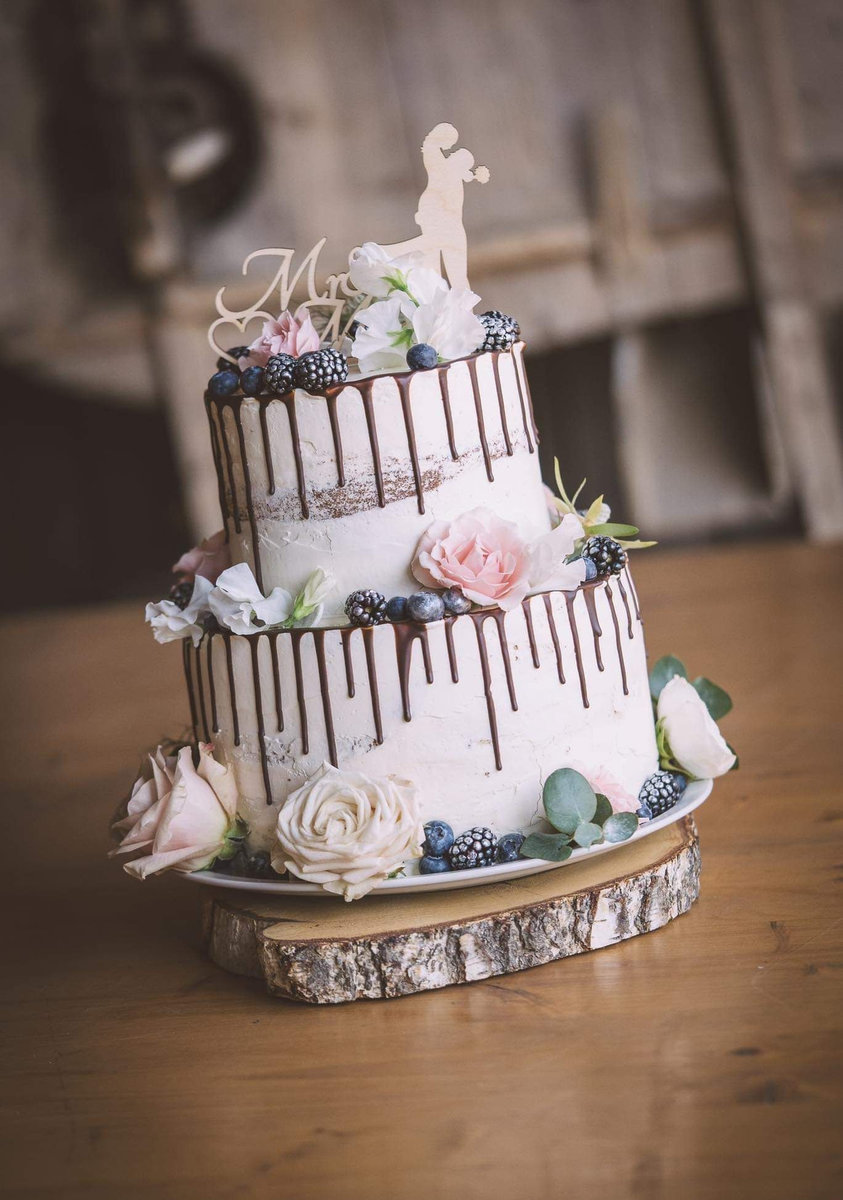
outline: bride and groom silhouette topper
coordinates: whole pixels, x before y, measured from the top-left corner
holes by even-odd
[[[455,148],[459,139],[457,128],[448,123],[439,123],[426,135],[421,148],[428,183],[420,197],[414,219],[421,232],[408,240],[382,247],[392,258],[414,253],[419,254],[424,264],[440,274],[444,273],[454,290],[469,289],[467,270],[467,241],[463,221],[464,186],[469,182],[487,183],[490,177],[489,168],[475,164],[474,155],[465,148]],[[269,248],[253,251],[243,263],[243,275],[247,274],[250,263],[257,258],[278,258],[279,263],[272,281],[253,305],[241,310],[229,309],[223,301],[224,288],[219,289],[216,299],[217,318],[208,329],[208,339],[215,352],[230,361],[235,361],[216,341],[216,330],[224,325],[234,325],[241,334],[255,318],[273,319],[263,307],[277,291],[280,313],[290,307],[294,291],[303,283],[307,296],[302,307],[328,309],[331,313],[322,335],[323,344],[340,344],[361,305],[355,308],[354,299],[367,300],[350,285],[347,272],[328,276],[323,287],[316,282],[317,261],[327,239],[323,237],[312,248],[293,272],[294,249]]]

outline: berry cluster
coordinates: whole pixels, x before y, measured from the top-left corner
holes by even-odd
[[[387,604],[383,595],[373,590],[359,590],[350,594],[345,601],[345,612],[352,625],[363,627],[368,627],[386,622],[387,618]]]
[[[447,615],[455,616],[470,612],[472,605],[459,590],[451,588],[441,593],[429,590],[422,590],[407,597],[398,595],[390,598],[381,609],[380,602],[384,600],[379,592],[354,592],[346,600],[345,611],[353,625],[366,625],[380,623],[384,619],[394,623],[409,621],[421,624],[433,623],[443,619]],[[378,613],[383,612],[384,616],[375,621],[369,620],[367,604],[361,597],[372,596],[377,598]]]
[[[348,374],[348,362],[346,356],[330,347],[307,353],[297,358],[288,354],[277,354],[270,357],[265,367],[242,365],[250,356],[249,347],[234,347],[227,353],[239,361],[232,363],[223,357],[218,360],[216,373],[210,378],[208,389],[214,395],[232,395],[240,389],[245,396],[282,395],[297,387],[314,394],[320,394],[330,386],[344,382]]]
[[[424,825],[423,855],[419,864],[420,874],[431,874],[454,870],[463,870],[488,866],[497,863],[517,861],[525,838],[521,833],[506,834],[498,840],[491,829],[484,827],[474,827],[456,837],[450,825],[441,820],[433,820]]]
[[[660,816],[674,807],[686,789],[687,781],[684,775],[659,769],[644,782],[639,794],[639,807],[636,814],[642,818],[651,819]]]
[[[617,541],[605,536],[593,536],[588,538],[583,547],[582,556],[586,563],[586,579],[595,578],[605,578],[611,575],[619,575],[627,561],[627,553]],[[589,561],[593,566],[594,574],[590,574]]]
[[[520,326],[514,317],[504,314],[497,310],[491,310],[482,314],[479,318],[485,329],[485,339],[479,348],[479,352],[498,351],[509,351],[520,336]]]

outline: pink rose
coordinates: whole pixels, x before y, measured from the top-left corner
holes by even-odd
[[[434,522],[421,538],[412,565],[412,573],[418,581],[429,587],[456,587],[467,598],[480,605],[496,604],[505,611],[512,609],[528,594],[531,560],[530,551],[513,523],[501,519],[487,509],[478,508],[449,522]]]
[[[313,324],[307,308],[301,305],[293,316],[287,309],[276,319],[269,320],[264,323],[261,335],[249,347],[250,353],[248,357],[241,359],[239,365],[243,368],[250,366],[265,366],[272,355],[283,353],[297,357],[319,349],[322,342]]]
[[[208,579],[211,583],[215,583],[219,575],[231,566],[230,548],[227,542],[225,530],[220,531],[202,541],[199,546],[193,548],[184,554],[171,568],[173,572],[192,578],[198,575]]]
[[[587,769],[577,765],[575,769],[586,778],[595,793],[605,795],[610,802],[614,812],[636,812],[639,806],[639,800],[626,790],[608,770],[602,767],[594,769]]]
[[[110,852],[110,856],[146,850],[146,854],[124,865],[126,871],[140,878],[169,869],[190,872],[206,868],[225,849],[229,838],[237,832],[236,806],[238,797],[232,769],[217,762],[212,755],[212,745],[199,744],[200,761],[198,769],[194,767],[191,747],[183,747],[176,756],[165,757],[160,747],[144,764],[128,803],[126,817],[114,824],[113,829],[125,834],[119,846]]]

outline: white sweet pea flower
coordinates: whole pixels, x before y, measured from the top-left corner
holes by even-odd
[[[712,779],[729,772],[737,759],[721,735],[705,704],[687,679],[676,674],[663,688],[657,701],[657,720],[667,741],[673,759],[696,779]]]
[[[405,308],[412,305],[405,296],[396,296],[386,300],[378,301],[364,310],[358,319],[358,328],[352,348],[362,374],[369,374],[380,371],[406,371],[406,353],[413,340],[412,333],[405,318]]]
[[[270,627],[283,624],[291,615],[293,608],[293,599],[290,593],[278,586],[265,598],[261,592],[250,568],[246,563],[240,563],[221,573],[208,599],[209,608],[219,623],[236,634],[247,636],[256,632],[256,627]]]
[[[304,586],[296,596],[291,614],[285,623],[286,626],[302,626],[309,627],[317,624],[322,614],[324,601],[336,586],[336,579],[332,574],[318,567],[308,578]]]
[[[356,290],[375,299],[385,299],[397,291],[411,294],[415,303],[420,303],[429,298],[437,283],[444,284],[440,274],[424,266],[424,257],[416,252],[393,258],[385,248],[373,242],[368,242],[352,251],[349,257],[349,281]]]
[[[194,580],[192,596],[188,604],[183,610],[174,601],[167,599],[147,604],[145,610],[145,620],[151,625],[155,639],[161,644],[190,636],[197,646],[203,635],[202,619],[206,616],[209,610],[209,599],[213,586],[209,580],[198,574]]]
[[[472,310],[479,301],[479,296],[465,289],[457,290],[445,288],[434,291],[429,300],[421,304],[411,315],[414,342],[428,344],[434,347],[441,360],[450,360],[472,354],[484,342],[485,328]]]
[[[572,590],[585,580],[585,564],[581,558],[569,563],[565,561],[574,551],[576,544],[583,536],[582,521],[574,514],[566,513],[556,527],[533,543],[530,548],[530,571],[529,580],[531,588]]]

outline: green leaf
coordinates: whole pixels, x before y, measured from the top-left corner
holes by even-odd
[[[649,673],[650,692],[653,700],[657,701],[660,694],[665,685],[676,675],[687,678],[687,671],[683,663],[676,657],[669,655],[661,658],[654,664]]]
[[[597,536],[607,536],[615,539],[622,538],[634,538],[639,532],[638,528],[630,525],[609,522],[589,526],[589,534]]]
[[[601,530],[602,526],[591,524],[597,516],[603,504],[603,496],[601,493],[591,504],[588,508],[584,518],[584,524],[589,527],[589,532],[594,532],[595,529]]]
[[[597,805],[596,795],[585,777],[572,768],[563,768],[555,771],[545,781],[543,792],[543,802],[547,817],[553,827],[563,833],[572,835],[581,822],[590,822],[595,813]]]
[[[602,838],[603,832],[601,825],[590,822],[582,822],[575,831],[573,837],[573,841],[580,847],[587,848]]]
[[[597,805],[593,820],[601,827],[612,814],[613,810],[610,802],[605,795],[598,793],[596,797]]]
[[[620,812],[612,815],[605,823],[603,829],[603,835],[607,841],[617,843],[629,839],[635,832],[638,827],[638,818],[634,813]]]
[[[520,856],[544,859],[548,861],[563,862],[570,857],[572,850],[567,837],[561,834],[548,834],[534,833],[527,837],[521,847]]]
[[[733,705],[730,696],[721,688],[704,677],[699,677],[691,683],[695,690],[705,704],[713,720],[718,721],[732,709]]]
[[[628,540],[622,539],[617,539],[622,548],[627,550],[634,549],[641,549],[650,548],[657,545],[658,541]]]

